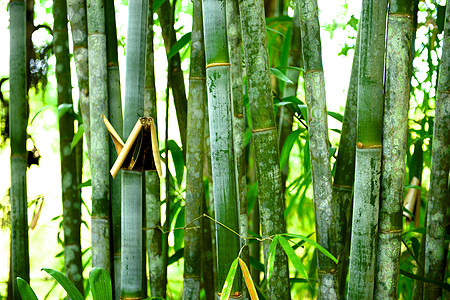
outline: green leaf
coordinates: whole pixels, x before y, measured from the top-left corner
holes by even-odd
[[[38,110],[38,111],[33,117],[31,120],[30,125],[31,126],[35,118],[42,112],[47,109],[51,108],[55,108],[55,106],[53,105],[48,105],[46,106],[45,106]]]
[[[63,274],[61,272],[48,268],[44,268],[41,270],[43,270],[53,277],[64,289],[67,293],[68,296],[73,300],[84,300],[83,296],[81,294],[71,281]]]
[[[284,237],[281,234],[278,239],[279,239],[280,245],[282,246],[288,257],[290,259],[294,266],[297,270],[304,278],[308,279],[308,275],[306,270],[303,264],[300,259],[295,253],[295,252]]]
[[[340,114],[336,112],[328,111],[328,113],[327,111],[328,115],[341,122],[342,124],[343,120],[343,115]]]
[[[253,267],[257,270],[264,273],[265,272],[264,265],[259,260],[252,256],[250,256],[249,261],[251,266]]]
[[[63,103],[58,106],[58,117],[59,119],[65,114],[71,111],[73,111],[73,104],[69,103]]]
[[[20,294],[22,299],[25,300],[38,300],[38,299],[32,288],[30,286],[25,280],[19,277],[17,277],[17,283]]]
[[[167,59],[170,59],[191,41],[191,32],[189,32],[182,36],[172,47],[167,55]]]
[[[288,83],[293,84],[293,82],[284,74],[279,70],[275,68],[271,68],[270,71],[271,74],[281,80]]]
[[[267,266],[267,274],[266,279],[267,277],[267,281],[269,281],[272,275],[273,270],[274,266],[275,254],[278,238],[277,234],[272,240],[269,248]]]
[[[408,277],[412,279],[419,280],[419,281],[431,283],[448,291],[450,291],[450,285],[446,283],[439,281],[427,278],[413,274],[402,269],[400,269],[400,274]]]
[[[175,168],[177,182],[178,186],[181,186],[184,174],[184,160],[182,150],[174,140],[169,140],[167,145],[168,149],[171,153],[171,154]]]
[[[184,248],[180,248],[172,255],[168,258],[168,259],[167,265],[170,265],[174,263],[183,257],[184,257]]]
[[[86,181],[82,183],[80,183],[77,187],[77,188],[81,188],[85,187],[92,186],[91,179],[90,179]]]
[[[303,68],[291,66],[278,66],[275,68],[280,69],[288,69],[295,70],[300,72],[304,72],[305,70]]]
[[[183,244],[184,240],[184,230],[177,229],[173,231],[174,237],[174,250],[177,251],[181,249],[182,249]],[[185,206],[182,206],[179,211],[179,212],[176,216],[176,218],[174,228],[183,228],[185,223]]]
[[[307,106],[302,104],[303,105],[299,105],[300,110],[303,117],[307,124],[308,124],[308,115]]]
[[[291,151],[294,145],[296,140],[298,139],[300,134],[303,130],[299,129],[296,130],[291,132],[286,139],[281,152],[280,159],[280,169],[283,169],[289,158],[290,154]]]
[[[73,149],[81,139],[83,135],[85,129],[84,128],[84,124],[80,124],[76,133],[75,134],[71,143],[71,150],[73,150]]]
[[[155,0],[153,3],[153,12],[156,12],[160,7],[166,0]]]
[[[238,258],[236,258],[231,265],[225,281],[224,284],[221,295],[221,300],[228,300],[231,294],[232,290],[233,283],[237,268],[238,262]]]
[[[104,270],[95,266],[90,272],[89,276],[89,280],[91,288],[92,295],[94,300],[112,300],[112,286],[110,277],[108,273]]]
[[[304,236],[296,234],[286,233],[288,234],[281,234],[283,235],[290,238],[298,238],[304,240],[308,242],[313,246],[315,247],[325,255],[331,259],[336,263],[338,263],[338,261],[331,253],[321,246],[316,242]]]
[[[282,33],[279,31],[273,29],[269,27],[266,27],[267,30],[280,35],[285,38],[287,37]]]
[[[409,233],[415,232],[417,233],[424,234],[426,233],[426,229],[423,227],[418,227],[413,229],[412,229],[403,233],[403,236]]]

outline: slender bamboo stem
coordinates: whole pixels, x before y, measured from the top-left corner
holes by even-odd
[[[10,87],[9,114],[9,121],[11,153],[10,161],[11,179],[10,197],[11,205],[11,250],[13,289],[13,299],[20,299],[16,278],[20,277],[29,282],[30,278],[29,272],[29,255],[27,206],[27,183],[26,179],[27,165],[27,153],[26,148],[28,115],[27,110],[26,69],[25,15],[25,2],[20,0],[14,0],[9,2],[10,24],[10,75],[9,79]]]
[[[118,61],[118,54],[117,35],[114,4],[114,0],[105,0],[105,15],[106,21],[105,25],[107,53],[107,67],[108,89],[108,104],[109,120],[111,124],[118,132],[119,136],[122,136],[123,123],[119,68]],[[120,299],[121,249],[121,198],[122,194],[121,189],[121,173],[119,173],[114,180],[111,181],[110,195],[111,203],[111,223],[113,266],[112,277],[112,281],[114,289],[114,299]],[[112,167],[118,156],[112,138],[109,141],[109,166]]]
[[[140,172],[122,170],[122,233],[121,288],[121,299],[140,298],[145,298],[147,293],[147,284],[145,276],[145,235],[143,219],[143,200],[144,196],[144,175]],[[144,110],[144,99],[145,67],[148,1],[129,1],[128,14],[128,25],[127,32],[125,98],[125,103],[123,129],[124,138],[128,137],[133,129],[137,119],[143,116]]]
[[[344,299],[346,282],[348,271],[351,230],[350,225],[355,168],[356,131],[357,113],[358,82],[359,62],[360,30],[358,30],[349,85],[348,89],[344,117],[341,132],[338,154],[336,161],[332,196],[335,210],[336,226],[336,253],[338,260],[339,299]]]
[[[441,281],[444,279],[444,261],[445,213],[446,213],[448,194],[448,180],[450,165],[450,78],[448,71],[450,64],[450,3],[447,1],[441,62],[440,66],[436,102],[432,150],[431,159],[430,192],[427,207],[427,223],[425,257],[425,276],[428,278]],[[432,285],[426,283],[424,286],[424,299],[436,299],[440,297],[442,293],[442,288]]]
[[[385,96],[383,120],[383,143],[381,187],[380,209],[378,231],[378,241],[374,298],[379,299],[397,299],[399,273],[402,238],[402,221],[403,213],[402,208],[403,204],[405,173],[405,164],[407,145],[408,116],[410,89],[413,23],[413,0],[403,0],[399,1],[391,0],[388,22],[389,26],[387,36],[386,77]]]
[[[82,258],[80,239],[81,213],[81,204],[78,187],[79,182],[77,164],[77,151],[70,146],[74,136],[74,119],[68,112],[59,118],[60,155],[61,169],[61,185],[62,191],[63,213],[64,247],[64,267],[66,275],[74,284],[81,293],[83,293]],[[67,16],[67,4],[65,0],[55,0],[53,4],[53,15],[54,19],[53,36],[54,51],[56,58],[56,65],[55,70],[57,82],[57,91],[58,105],[67,104],[72,104],[70,61],[68,45]]]
[[[88,151],[90,154],[90,120],[89,91],[89,81],[88,58],[88,43],[87,38],[88,34],[87,29],[86,0],[67,0],[68,9],[68,13],[70,24],[74,49],[73,52],[77,75],[79,92],[79,99],[80,109],[82,116]]]
[[[253,130],[253,141],[255,148],[255,158],[258,187],[258,200],[260,205],[261,227],[262,237],[266,238],[273,235],[285,232],[286,228],[284,216],[284,210],[285,206],[281,186],[281,175],[279,161],[278,140],[274,115],[270,78],[266,30],[263,1],[258,0],[239,0],[246,70],[247,75],[249,100]],[[289,271],[287,257],[281,246],[277,246],[273,273],[268,283],[269,287],[268,295],[269,299],[290,299]],[[270,241],[266,240],[263,244],[265,265],[267,266],[268,254]]]
[[[200,0],[195,0],[193,4],[193,21],[191,45],[191,53],[189,87],[188,116],[187,124],[188,128],[186,155],[187,160],[186,165],[187,172],[186,177],[186,187],[185,224],[187,224],[202,215],[203,209],[203,165],[204,153],[203,148],[204,126],[204,110],[206,88],[205,57],[202,17],[202,4]],[[200,299],[201,273],[201,239],[202,235],[201,220],[193,223],[188,227],[199,227],[196,229],[189,229],[185,231],[184,238],[184,270],[183,299]]]
[[[169,67],[168,68],[169,72],[168,75],[173,95],[181,141],[184,155],[185,155],[187,119],[187,106],[186,95],[183,72],[181,68],[181,62],[179,53],[176,53],[168,62]],[[166,53],[168,54],[170,50],[177,41],[176,37],[176,33],[174,29],[174,10],[171,6],[170,1],[164,1],[161,5],[157,12],[162,31]],[[175,5],[175,0],[172,5]]]
[[[100,114],[108,115],[107,73],[106,48],[105,21],[103,2],[100,0],[89,0],[87,3],[87,15],[89,34],[88,38],[89,56],[90,117],[91,137],[91,149],[90,158],[92,185],[92,211],[91,220],[92,260],[93,266],[99,267],[110,273],[111,269],[110,234],[110,213],[109,150],[109,136]]]
[[[378,230],[378,223],[381,165],[381,140],[383,105],[383,84],[387,1],[363,0],[360,25],[361,36],[358,93],[357,145],[355,163],[354,202],[353,206],[352,229],[348,286],[347,297],[351,299],[372,299],[373,295],[376,254],[376,242]]]
[[[211,157],[214,195],[215,219],[238,232],[238,211],[236,178],[234,160],[232,118],[232,105],[230,95],[230,67],[228,53],[226,26],[225,4],[218,0],[204,0],[203,5],[203,16],[206,62],[207,66],[206,75],[208,98],[209,121],[211,152]],[[240,247],[240,242],[238,237],[223,227],[216,225],[216,245],[218,264],[218,289],[221,290],[232,262],[238,255]],[[241,293],[240,277],[238,277],[233,286],[232,293],[236,292]]]
[[[164,259],[162,246],[160,186],[160,179],[156,171],[148,171],[145,173],[146,197],[146,209],[147,243],[148,267],[151,296],[166,298],[166,276]],[[150,0],[148,6],[146,48],[146,67],[144,97],[144,116],[151,116],[154,120],[156,126],[157,123],[157,101],[155,85],[154,55],[153,42],[153,0]]]

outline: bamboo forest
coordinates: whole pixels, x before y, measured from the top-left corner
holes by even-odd
[[[91,299],[95,300],[132,299],[268,299],[450,299],[450,0],[15,0],[0,0],[0,40],[10,41],[0,49],[0,299]]]

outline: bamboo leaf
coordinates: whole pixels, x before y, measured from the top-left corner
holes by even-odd
[[[303,105],[299,105],[299,108],[304,119],[308,124],[308,117],[307,106],[302,104]]]
[[[277,78],[283,81],[288,83],[293,84],[293,82],[284,74],[279,70],[275,68],[271,68],[270,71],[271,74]]]
[[[303,264],[300,259],[295,253],[295,252],[284,237],[281,234],[278,239],[279,239],[280,244],[283,248],[296,269],[304,278],[308,279],[308,275],[306,270]]]
[[[332,117],[342,123],[343,121],[343,115],[340,114],[336,112],[328,111],[328,113],[327,111],[328,115]]]
[[[45,106],[38,110],[31,120],[30,124],[31,126],[33,122],[36,117],[42,112],[47,109],[51,108],[55,108],[56,107],[52,105],[49,105]]]
[[[167,145],[168,149],[171,153],[173,161],[175,168],[177,183],[180,187],[183,179],[184,171],[184,162],[183,153],[181,149],[178,145],[174,140],[169,140]]]
[[[73,150],[73,149],[81,139],[84,133],[84,124],[80,124],[76,133],[73,138],[72,142],[71,143],[71,150]]]
[[[256,269],[257,270],[264,273],[265,272],[264,267],[264,266],[259,260],[252,256],[250,256],[250,265]]]
[[[100,268],[94,267],[90,272],[89,277],[89,281],[92,293],[93,299],[96,300],[112,300],[112,289],[111,280],[109,274],[104,270]]]
[[[77,188],[81,188],[85,187],[92,186],[91,179],[90,179],[86,181],[82,183],[80,183],[77,187]]]
[[[68,296],[73,300],[83,300],[84,298],[74,285],[65,275],[58,271],[48,268],[44,268],[41,270],[43,270],[53,277],[64,289],[67,293]]]
[[[280,157],[280,168],[283,169],[289,158],[290,153],[292,149],[302,130],[298,129],[296,130],[291,132],[286,139],[284,144],[282,150]]]
[[[73,110],[73,104],[69,103],[63,103],[58,106],[58,118],[60,118],[65,114]]]
[[[285,38],[287,37],[282,33],[278,31],[268,27],[266,27],[267,30],[280,35]]]
[[[408,277],[412,279],[417,280],[424,282],[431,283],[448,291],[450,291],[450,285],[443,282],[431,279],[417,275],[413,274],[402,269],[400,269],[400,274]]]
[[[303,68],[292,66],[278,66],[275,68],[280,69],[286,69],[295,70],[300,72],[304,72],[305,70]]]
[[[325,255],[331,259],[336,263],[338,263],[338,261],[331,253],[321,246],[316,242],[306,237],[301,235],[288,233],[289,234],[282,234],[285,236],[291,238],[298,238],[304,240],[308,242],[315,247]]]
[[[232,290],[233,283],[237,268],[238,260],[240,258],[236,258],[231,265],[222,290],[221,297],[220,299],[223,300],[228,300],[231,294]]]
[[[269,281],[272,275],[273,270],[274,266],[275,254],[278,238],[277,234],[272,240],[270,245],[268,254],[267,271],[267,281]]]
[[[244,261],[240,258],[238,258],[239,264],[243,273],[244,279],[246,283],[248,290],[249,293],[252,300],[256,300],[259,299],[257,294],[256,289],[249,271]]]
[[[38,299],[32,288],[30,286],[25,280],[19,277],[17,277],[17,283],[20,294],[23,300],[38,300]]]
[[[191,39],[191,32],[189,32],[182,36],[172,47],[167,55],[167,59],[169,59],[171,58],[189,43],[190,43]]]

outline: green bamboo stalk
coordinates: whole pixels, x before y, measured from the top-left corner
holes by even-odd
[[[289,66],[301,68],[303,66],[300,24],[300,10],[299,5],[296,1],[294,8],[294,11],[291,43],[288,61]],[[287,138],[292,131],[293,117],[293,113],[284,106],[280,106],[278,113],[278,124],[279,146],[279,151],[281,151]],[[299,70],[291,69],[286,70],[286,76],[290,79],[292,83],[286,83],[283,92],[283,98],[293,96],[294,98],[297,94],[300,73]],[[282,171],[282,179],[283,195],[284,192],[289,169],[289,159]]]
[[[63,210],[64,252],[64,269],[67,276],[81,293],[84,293],[82,270],[82,256],[80,240],[81,212],[81,204],[78,187],[79,182],[77,164],[77,151],[71,149],[71,145],[74,135],[74,119],[70,114],[66,113],[59,118],[60,157],[61,171],[61,182]],[[72,90],[70,67],[70,61],[68,45],[67,12],[67,4],[65,0],[55,0],[53,4],[53,15],[54,19],[53,34],[53,41],[54,51],[56,58],[56,65],[55,69],[57,84],[57,93],[58,105],[68,104],[72,104]]]
[[[383,142],[380,209],[378,227],[378,243],[376,265],[376,271],[374,291],[374,299],[397,299],[399,273],[402,238],[403,196],[404,198],[405,164],[407,145],[408,117],[410,89],[413,23],[413,0],[391,0],[388,22],[389,26],[387,38],[386,75],[385,98],[383,120]]]
[[[244,125],[244,117],[242,69],[242,43],[239,6],[238,0],[226,0],[226,20],[227,26],[228,48],[230,60],[231,92],[233,112],[233,123],[234,146],[236,166],[236,175],[238,192],[239,210],[239,225],[240,235],[244,238],[241,242],[241,246],[246,246],[242,249],[241,256],[245,263],[249,266],[248,227],[247,202],[247,188],[245,164]],[[244,286],[244,298],[247,298],[247,291]]]
[[[108,110],[109,114],[108,119],[119,135],[122,137],[123,121],[120,82],[120,78],[118,60],[118,54],[117,35],[114,2],[113,0],[105,0],[105,23],[107,62],[108,96]],[[111,222],[112,248],[113,264],[111,278],[112,276],[112,285],[114,288],[114,295],[115,299],[119,299],[120,295],[121,253],[121,179],[121,173],[119,172],[114,180],[111,181],[110,191],[111,207]],[[118,155],[112,139],[109,139],[109,167],[111,168],[116,160]]]
[[[142,216],[143,212],[144,180],[142,172],[123,170],[122,177],[122,244],[121,279],[121,298],[125,299],[145,297],[147,291],[145,275],[145,254],[145,235]],[[129,1],[128,14],[128,25],[127,32],[125,98],[124,123],[123,132],[125,140],[129,136],[138,118],[143,116],[144,110],[144,96],[145,74],[145,65],[148,1]]]
[[[270,78],[266,30],[263,3],[259,0],[239,0],[245,60],[247,75],[249,100],[253,130],[253,141],[255,148],[255,159],[258,187],[258,200],[260,205],[261,227],[262,236],[264,239],[275,234],[286,232],[286,226],[284,216],[285,205],[282,193],[280,168],[279,161],[278,140],[274,115]],[[268,283],[269,287],[268,295],[269,299],[290,299],[290,291],[288,261],[285,253],[279,245],[276,251],[273,274]],[[268,253],[270,241],[268,238],[263,244],[264,260],[267,267]]]
[[[10,194],[11,208],[11,244],[13,291],[13,299],[20,299],[20,296],[15,278],[20,277],[29,283],[30,277],[29,272],[29,245],[28,241],[27,196],[26,174],[27,170],[27,152],[26,147],[28,118],[27,109],[26,68],[25,16],[25,2],[22,0],[13,0],[9,2],[10,24],[10,59],[9,63],[10,69],[9,84],[10,82],[9,119],[11,154],[10,160],[11,182]]]
[[[215,299],[215,287],[214,258],[214,254],[212,242],[213,241],[212,237],[211,224],[212,226],[211,220],[206,218],[202,218],[202,227],[201,254],[201,264],[202,282],[205,293],[205,299]],[[204,192],[202,205],[203,207],[203,213],[208,214],[207,200]]]
[[[187,112],[186,90],[185,89],[183,72],[181,68],[181,62],[179,54],[178,52],[168,61],[168,78],[170,86],[172,90],[175,107],[183,152],[185,155],[186,145]],[[157,12],[162,31],[166,54],[168,54],[170,50],[177,41],[176,37],[176,33],[174,29],[174,10],[171,6],[170,1],[164,1],[161,5]],[[173,2],[172,6],[175,6],[176,1]]]
[[[237,193],[233,146],[232,111],[232,105],[230,97],[230,67],[228,52],[226,27],[225,4],[217,0],[204,0],[203,5],[203,18],[206,60],[206,79],[208,95],[209,123],[211,151],[211,156],[215,213],[215,219],[237,232],[239,231]],[[232,262],[238,255],[240,247],[239,237],[220,225],[216,225],[216,245],[218,264],[218,290],[221,290]],[[236,278],[232,293],[237,292],[242,293],[241,289],[240,278]]]
[[[110,194],[109,155],[109,136],[100,114],[108,115],[107,73],[106,46],[105,23],[104,5],[102,0],[89,0],[87,3],[87,17],[89,34],[88,36],[89,58],[89,82],[90,104],[91,149],[90,158],[92,186],[92,209],[91,220],[92,260],[93,266],[99,267],[111,273],[110,234]]]
[[[335,165],[335,173],[332,190],[332,202],[336,204],[333,209],[335,209],[336,227],[336,253],[338,260],[338,276],[339,298],[344,300],[346,283],[348,271],[350,244],[351,226],[350,221],[353,193],[353,189],[355,169],[356,133],[357,111],[359,59],[360,31],[358,30],[353,59],[350,80],[348,89],[345,109],[340,138],[338,154]]]
[[[87,27],[86,0],[67,0],[68,12],[72,36],[73,46],[74,47],[73,52],[77,75],[79,92],[79,99],[80,109],[82,116],[88,151],[90,154],[90,119],[89,90],[88,54]]]
[[[434,125],[433,140],[431,159],[431,169],[427,217],[426,245],[425,254],[425,277],[436,280],[443,281],[444,277],[444,260],[445,215],[447,206],[448,180],[450,165],[450,78],[448,71],[450,64],[450,42],[449,38],[450,30],[450,5],[447,1],[441,62],[439,72]],[[442,293],[442,288],[432,285],[426,283],[424,286],[424,299],[436,299],[440,297]]]
[[[316,239],[319,244],[330,251],[334,255],[336,255],[336,237],[333,233],[335,216],[333,208],[336,204],[332,202],[332,180],[331,176],[327,116],[324,75],[322,63],[320,33],[317,0],[300,0],[302,44],[304,57],[305,79],[305,91],[308,113],[309,137],[314,203],[315,209]],[[336,299],[338,295],[337,267],[335,263],[319,251],[318,256],[319,298]]]
[[[149,276],[151,296],[166,298],[166,269],[162,246],[160,187],[160,179],[156,171],[148,171],[145,173],[146,191],[146,204],[147,248]],[[144,116],[151,116],[157,125],[157,101],[155,85],[154,55],[153,44],[153,0],[150,0],[148,4],[146,47],[146,68],[144,94]]]
[[[387,1],[363,0],[360,22],[361,37],[358,94],[357,144],[355,164],[354,200],[353,207],[352,228],[350,258],[348,290],[347,295],[348,299],[372,299],[373,296],[378,225],[381,164],[381,138],[383,107],[383,85],[385,40]]]
[[[186,178],[186,187],[185,223],[190,224],[186,230],[184,236],[184,266],[183,299],[200,299],[201,275],[201,245],[202,229],[200,220],[193,223],[190,223],[202,214],[203,210],[203,168],[204,150],[203,150],[205,103],[206,84],[205,57],[202,17],[202,2],[199,0],[193,0],[193,21],[191,43],[191,52],[189,86],[188,117],[187,122],[188,130],[186,149],[186,167],[187,171]]]

